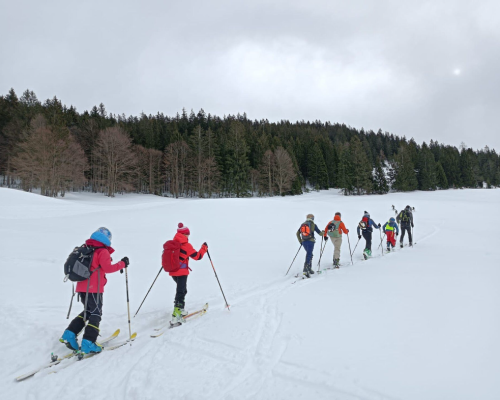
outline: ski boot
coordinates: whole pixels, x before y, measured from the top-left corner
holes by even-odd
[[[303,276],[307,278],[310,278],[310,272],[309,263],[306,262],[304,265],[303,272]]]
[[[404,247],[403,242],[400,242],[400,248],[403,248]]]
[[[308,271],[310,275],[314,274],[315,272],[313,271],[311,263],[309,263],[308,266]]]
[[[363,256],[365,260],[366,260],[371,257],[371,250],[367,249],[366,248],[363,252]]]
[[[182,309],[179,307],[174,307],[174,311],[173,312],[171,321],[171,325],[176,325],[184,323],[185,321],[182,314]]]
[[[62,336],[59,340],[61,343],[65,344],[67,348],[74,351],[78,351],[80,349],[74,332],[67,330],[65,330]]]
[[[388,243],[386,251],[389,252],[391,251],[390,243],[389,245]]]
[[[338,269],[340,265],[340,260],[338,259],[334,259],[333,262],[334,268],[337,268]]]
[[[409,242],[409,247],[412,247],[412,242]]]
[[[83,339],[82,341],[81,352],[86,354],[93,353],[100,353],[102,350],[102,346],[87,339]]]

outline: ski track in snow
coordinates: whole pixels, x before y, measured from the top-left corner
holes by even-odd
[[[343,266],[337,270],[328,270],[291,285],[297,272],[301,273],[305,251],[301,251],[288,275],[283,277],[296,250],[293,235],[305,212],[303,202],[309,200],[308,209],[323,209],[331,192],[267,202],[271,207],[270,215],[277,217],[276,208],[288,207],[286,218],[291,219],[292,233],[286,235],[290,251],[258,266],[251,260],[263,258],[248,252],[247,269],[253,268],[268,279],[248,274],[240,278],[223,267],[227,263],[219,251],[211,252],[232,311],[227,311],[210,269],[203,271],[197,263],[189,284],[187,300],[193,311],[208,300],[211,305],[207,314],[154,339],[148,336],[168,319],[173,283],[158,283],[138,317],[132,320],[132,330],[139,333],[134,343],[80,362],[73,358],[42,372],[22,383],[12,382],[14,377],[46,362],[52,348],[62,355],[68,351],[56,341],[67,322],[67,285],[59,297],[63,304],[51,305],[51,299],[38,300],[37,295],[22,303],[15,291],[1,298],[3,329],[14,333],[2,336],[2,343],[13,350],[7,352],[0,369],[6,398],[18,399],[88,399],[155,399],[167,397],[174,399],[302,399],[381,400],[465,398],[469,392],[462,393],[448,384],[425,391],[425,385],[416,390],[412,379],[406,375],[389,379],[372,369],[372,376],[366,372],[379,364],[371,361],[368,368],[360,360],[393,357],[392,363],[399,363],[398,352],[416,343],[403,337],[394,354],[390,347],[384,353],[375,346],[372,355],[356,350],[356,338],[350,343],[335,337],[323,337],[322,332],[313,330],[324,322],[329,332],[334,317],[334,332],[350,329],[339,310],[347,307],[350,314],[359,313],[357,302],[335,306],[330,316],[329,297],[322,296],[322,291],[334,290],[336,302],[343,300],[341,283],[352,291],[365,272],[373,281],[388,273],[392,283],[405,273],[414,274],[421,262],[410,264],[409,257],[432,251],[436,237],[443,241],[442,218],[418,226],[421,211],[417,208],[416,219],[417,233],[414,248],[406,247],[387,254],[382,254],[374,231],[373,256],[367,264],[361,257],[363,238],[359,244],[351,266],[346,238],[342,246]],[[79,208],[78,195],[73,200],[51,203],[47,218],[67,220],[72,217],[128,214],[131,210],[147,213],[165,206],[161,201],[146,202],[137,208],[133,201],[116,207],[108,206],[93,209],[93,200]],[[106,333],[118,324],[121,331],[118,341],[126,339],[129,328],[124,322],[122,303],[123,293],[115,276],[109,276],[104,305],[103,327]],[[36,252],[23,254],[8,252],[0,258],[3,264],[60,269],[46,277],[60,279],[61,259],[47,252]],[[379,201],[390,217],[389,205],[395,202],[412,203],[411,193],[399,200],[400,194],[385,196],[363,196],[364,200]],[[150,268],[140,289],[136,287],[131,308],[132,316],[150,283],[152,273]],[[186,200],[185,204],[191,221],[196,221],[198,211],[205,203]],[[90,372],[105,380],[97,386],[80,381],[82,376]],[[11,215],[1,223],[18,220],[20,232],[30,225],[29,219]],[[327,267],[334,247],[328,241],[320,264]],[[486,379],[482,398],[494,399],[499,392],[493,392]],[[346,198],[339,196],[334,200],[343,202],[342,209],[362,209],[367,207],[349,204]],[[368,330],[373,326],[368,313],[352,322],[361,323],[365,318]],[[222,201],[225,213],[240,213],[226,205],[239,203]],[[22,281],[18,273],[9,269],[5,274]],[[210,283],[208,288],[200,286],[200,275]],[[418,193],[420,203],[427,201],[427,193]],[[16,335],[27,341],[28,349],[20,345]],[[229,249],[231,256],[237,260],[242,256],[235,251]],[[356,217],[344,217],[352,228]],[[411,361],[419,357],[408,351],[407,358]],[[74,302],[72,316],[82,307]],[[131,257],[131,274],[138,268]],[[258,241],[250,242],[256,250],[262,244]],[[362,282],[364,290],[373,286],[370,282]],[[42,230],[34,220],[33,232]],[[397,286],[387,286],[384,291],[397,290]],[[35,204],[40,197],[31,196],[29,200]],[[107,204],[108,199],[101,199],[94,204]],[[59,204],[65,205],[59,216],[57,208]],[[380,364],[382,369],[390,368],[391,363]],[[321,295],[322,303],[310,300]],[[207,205],[217,208],[219,204],[211,201]],[[314,256],[319,258],[319,240]],[[162,233],[162,241],[169,239],[168,234]],[[189,222],[192,233],[197,224]],[[392,273],[386,271],[394,267],[401,267]],[[197,234],[197,241],[201,243],[203,235]],[[491,353],[500,355],[496,346]],[[120,257],[129,251],[120,249]],[[413,305],[409,302],[405,309],[411,310]],[[253,208],[251,199],[244,203]],[[5,193],[0,190],[0,204]],[[42,277],[37,270],[34,279]],[[248,226],[254,223],[249,215]],[[273,259],[280,263],[274,268]],[[250,240],[252,233],[242,241]],[[492,331],[498,332],[498,323]],[[388,346],[384,341],[377,345]],[[376,221],[384,223],[380,216]]]

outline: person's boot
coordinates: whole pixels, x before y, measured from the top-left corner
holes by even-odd
[[[400,242],[400,248],[403,248],[404,247],[403,242]]]
[[[308,265],[307,261],[304,265],[303,272],[303,276],[307,277],[305,278],[310,278],[309,270]]]
[[[102,351],[102,347],[98,344],[86,339],[83,339],[82,342],[81,351],[86,354],[93,353],[99,353]]]
[[[310,263],[312,262],[308,263],[308,271],[310,275],[314,274],[315,273],[312,268],[312,263]]]
[[[387,244],[387,250],[386,248],[387,252],[389,252],[391,251],[390,243]]]
[[[411,248],[412,246],[412,242],[410,240],[409,245]]]
[[[69,330],[65,330],[62,336],[59,340],[60,342],[64,344],[71,350],[77,351],[80,349],[78,343],[75,333]]]
[[[339,268],[340,264],[340,260],[338,259],[334,259],[334,268]]]
[[[172,314],[171,324],[181,324],[185,321],[182,314],[182,310],[181,308],[176,306]]]

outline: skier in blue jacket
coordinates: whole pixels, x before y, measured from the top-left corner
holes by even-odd
[[[371,253],[372,236],[373,228],[380,229],[382,224],[377,224],[374,220],[370,218],[370,214],[366,211],[364,211],[364,215],[357,228],[358,239],[361,239],[361,232],[366,242],[365,248],[363,252],[364,259],[371,257],[372,251]]]

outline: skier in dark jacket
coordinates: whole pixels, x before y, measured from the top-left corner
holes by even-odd
[[[313,251],[315,243],[315,239],[314,232],[318,233],[321,238],[324,234],[324,232],[319,230],[317,226],[314,222],[314,214],[308,214],[304,223],[302,223],[296,234],[298,240],[302,245],[306,251],[306,257],[304,266],[303,271],[304,276],[308,277],[309,279],[310,275],[315,273],[312,269],[312,265]]]
[[[81,346],[82,353],[97,353],[101,352],[102,348],[96,341],[99,334],[99,326],[102,315],[103,298],[104,288],[107,282],[106,273],[113,273],[129,266],[129,258],[125,257],[114,265],[110,255],[115,251],[111,246],[111,233],[107,228],[101,227],[91,235],[90,239],[86,241],[86,245],[96,247],[93,257],[91,267],[92,274],[89,279],[77,283],[76,290],[80,299],[86,309],[74,318],[62,335],[60,341],[73,350],[79,350],[77,335],[85,328]]]
[[[412,246],[412,233],[411,228],[414,228],[412,209],[408,204],[403,211],[399,213],[397,217],[397,222],[401,225],[401,230],[400,247],[403,248],[403,242],[405,234],[405,231],[408,231],[409,245]]]
[[[363,252],[364,259],[370,258],[372,253],[371,251],[372,237],[373,227],[380,230],[381,224],[376,224],[374,220],[370,218],[370,214],[366,211],[364,211],[364,215],[357,228],[358,239],[361,239],[361,232],[366,242],[365,248]]]

